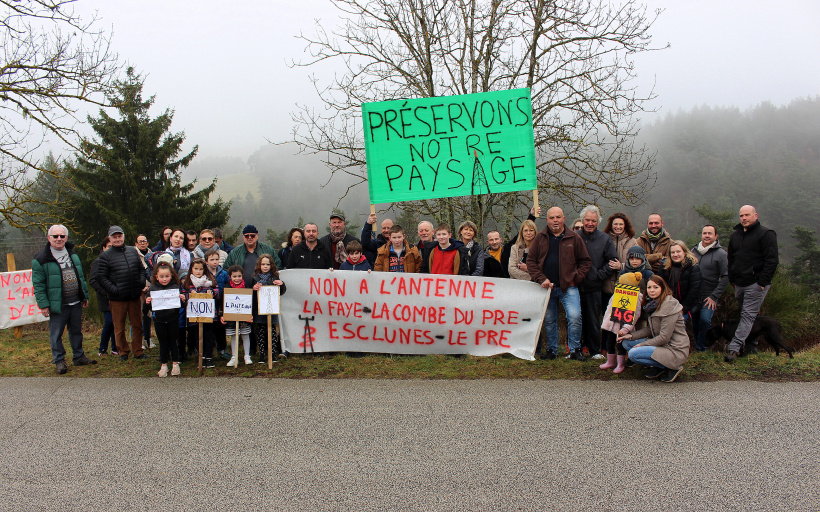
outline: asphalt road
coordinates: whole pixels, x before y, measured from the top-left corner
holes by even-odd
[[[0,456],[0,510],[210,510],[407,510],[430,511],[471,510],[714,511],[727,510],[820,511],[820,383],[771,383],[737,382],[694,383],[541,381],[411,381],[357,380],[4,378],[0,380]]]

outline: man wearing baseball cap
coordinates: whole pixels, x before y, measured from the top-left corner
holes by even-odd
[[[330,250],[333,261],[333,265],[334,269],[338,269],[343,262],[346,261],[348,256],[345,248],[349,242],[355,240],[359,240],[346,232],[346,220],[343,214],[334,211],[330,216],[330,233],[319,240],[319,243]]]
[[[112,246],[99,257],[97,281],[107,293],[114,327],[115,339],[121,361],[127,361],[130,351],[138,359],[147,359],[142,347],[143,337],[142,316],[140,298],[142,293],[149,289],[140,255],[134,247],[125,245],[125,237],[123,229],[115,225],[109,228],[108,235]],[[131,324],[131,342],[130,349],[126,339],[125,326],[126,316]]]
[[[260,255],[265,254],[270,254],[276,265],[281,270],[282,265],[274,249],[270,246],[259,241],[258,230],[254,225],[248,224],[243,229],[243,244],[236,247],[230,252],[223,265],[226,269],[233,265],[238,265],[243,267],[243,271],[245,283],[253,283],[252,279],[256,263]]]

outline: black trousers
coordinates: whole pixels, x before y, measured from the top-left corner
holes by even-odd
[[[177,321],[167,322],[162,322],[154,320],[154,328],[159,342],[160,352],[160,360],[162,364],[167,364],[170,356],[171,361],[176,362],[180,362],[180,354],[178,342],[178,335],[180,330]]]
[[[601,305],[602,299],[600,290],[587,292],[580,290],[580,296],[582,319],[582,347],[587,347],[591,355],[599,354],[601,347],[601,328],[602,318]]]

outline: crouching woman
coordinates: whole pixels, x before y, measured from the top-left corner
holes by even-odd
[[[646,326],[632,333],[625,334],[617,339],[628,352],[629,359],[637,363],[651,368],[646,377],[652,379],[660,377],[663,382],[672,382],[678,377],[689,354],[690,341],[685,329],[685,324],[682,314],[683,308],[679,301],[674,298],[671,289],[661,277],[653,275],[647,283],[647,292],[648,300],[643,307],[643,314],[648,321]]]

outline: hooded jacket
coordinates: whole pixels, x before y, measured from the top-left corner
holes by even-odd
[[[421,266],[421,256],[417,247],[412,247],[405,239],[404,246],[404,273],[416,273],[420,272]],[[388,272],[390,268],[390,262],[391,254],[395,254],[392,250],[392,244],[387,244],[378,248],[374,266],[374,270]]]
[[[450,238],[450,244],[447,248],[441,250],[446,252],[451,251],[457,251],[453,263],[453,275],[469,275],[469,263],[466,248],[463,243],[457,240]],[[440,247],[438,243],[430,250],[427,268],[430,272],[434,268],[433,263],[435,259],[436,252],[436,247]]]
[[[674,297],[668,296],[655,311],[650,314],[646,326],[632,333],[632,339],[646,338],[637,346],[651,346],[656,347],[651,358],[669,369],[676,370],[681,368],[689,355],[690,341],[686,332],[685,323],[682,315],[683,307]]]
[[[725,250],[721,247],[720,242],[716,240],[714,246],[709,249],[706,254],[701,255],[697,250],[692,251],[697,260],[698,258],[701,276],[700,302],[709,297],[717,302],[728,285],[729,281],[728,274],[728,256]]]

